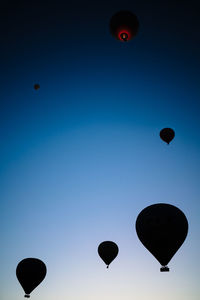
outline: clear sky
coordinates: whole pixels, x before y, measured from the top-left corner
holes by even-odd
[[[32,299],[55,300],[103,300],[198,300],[200,292],[199,282],[200,274],[199,252],[200,246],[200,190],[199,186],[200,170],[200,87],[199,83],[200,19],[198,1],[152,1],[146,0],[126,1],[75,1],[71,5],[59,0],[46,2],[42,1],[7,1],[1,5],[1,87],[0,132],[1,136],[0,159],[0,210],[1,218],[0,295],[2,300],[23,300],[24,292],[16,278],[15,272],[17,264],[26,257],[35,257],[44,261],[47,267],[47,277],[31,294]],[[170,273],[161,273],[159,264],[138,240],[135,230],[135,221],[140,211],[148,205],[161,202],[173,204],[181,209],[188,218],[189,232],[186,241],[169,263]],[[108,27],[110,16],[121,9],[129,9],[137,15],[140,22],[140,29],[136,38],[128,43],[121,43],[110,35]],[[103,240],[112,240],[119,245],[119,254],[108,270],[97,253],[97,247]],[[169,146],[160,140],[159,132],[164,126],[175,129],[176,137]],[[39,83],[41,87],[37,92],[33,88],[34,83]]]

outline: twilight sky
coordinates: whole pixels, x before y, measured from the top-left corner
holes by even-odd
[[[35,257],[43,260],[47,267],[47,277],[31,294],[32,300],[103,300],[199,300],[200,288],[199,284],[200,272],[199,252],[200,246],[200,189],[199,185],[200,171],[200,86],[199,82],[200,56],[200,9],[198,0],[182,1],[117,0],[85,1],[31,1],[2,1],[0,9],[1,44],[0,50],[1,58],[0,134],[1,138],[0,157],[0,226],[1,230],[0,283],[0,299],[5,300],[23,300],[24,292],[16,278],[15,272],[18,262],[27,257]],[[170,273],[160,273],[160,265],[138,240],[135,230],[135,221],[141,210],[149,205],[160,202],[172,204],[180,208],[188,218],[189,232],[186,241],[169,263]],[[110,17],[121,9],[129,10],[136,14],[140,22],[140,29],[136,38],[128,43],[122,43],[111,37],[108,26]],[[103,240],[112,240],[119,245],[119,254],[108,270],[97,254],[97,247]],[[164,127],[172,127],[177,134],[169,147],[159,139],[159,131]],[[34,83],[39,83],[41,87],[37,92],[33,88]]]

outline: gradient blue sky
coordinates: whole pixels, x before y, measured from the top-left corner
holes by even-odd
[[[1,94],[0,127],[1,140],[0,155],[0,194],[1,250],[0,295],[2,300],[22,300],[24,293],[16,278],[15,270],[19,261],[27,257],[38,257],[47,264],[47,276],[41,285],[32,292],[31,298],[35,300],[69,299],[74,300],[134,300],[198,300],[200,292],[199,282],[200,274],[199,252],[200,246],[200,190],[199,186],[200,166],[200,94],[199,81],[200,21],[198,1],[117,1],[87,1],[69,4],[59,1],[33,1],[22,2],[8,1],[1,7]],[[170,273],[160,273],[159,264],[138,240],[135,230],[135,221],[140,211],[146,206],[160,202],[169,203],[179,207],[187,216],[189,223],[189,234],[184,244],[169,263]],[[120,9],[128,9],[137,14],[140,22],[139,35],[130,43],[120,43],[111,37],[108,26],[111,15]],[[98,244],[105,240],[112,240],[119,245],[119,254],[108,270],[97,254]],[[164,127],[173,127],[177,135],[169,147],[160,140],[159,131]],[[38,92],[33,89],[34,82],[42,86]]]

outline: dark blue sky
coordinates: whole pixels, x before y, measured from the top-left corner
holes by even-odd
[[[106,296],[116,300],[124,298],[151,299],[158,300],[166,287],[171,291],[162,300],[197,300],[200,291],[196,279],[200,277],[198,255],[200,222],[199,224],[200,128],[199,114],[200,108],[199,68],[200,64],[200,21],[198,1],[79,1],[70,3],[59,1],[39,1],[8,1],[1,5],[1,98],[0,121],[1,144],[0,153],[0,175],[1,187],[0,194],[1,226],[3,230],[3,254],[1,262],[3,272],[0,278],[3,300],[21,299],[23,293],[15,277],[16,264],[22,259],[29,256],[41,258],[47,263],[48,273],[44,283],[34,294],[34,299],[61,299],[69,297],[73,300],[84,299],[101,299]],[[158,202],[172,203],[183,210],[189,221],[189,235],[184,245],[170,263],[171,272],[165,281],[159,271],[159,264],[140,244],[135,234],[134,223],[139,212],[146,206]],[[109,33],[109,20],[114,13],[123,9],[130,10],[138,16],[140,27],[138,35],[129,43],[122,43],[114,39]],[[119,243],[120,253],[108,274],[96,253],[98,244],[107,238]],[[172,127],[177,134],[169,147],[159,139],[159,131],[164,127]],[[40,90],[34,91],[34,83],[40,83]],[[143,290],[144,281],[148,288]]]

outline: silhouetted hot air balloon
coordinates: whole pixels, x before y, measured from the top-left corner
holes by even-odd
[[[162,266],[160,270],[163,271],[169,271],[167,265],[171,259],[183,243],[187,235],[188,231],[188,222],[186,217],[182,211],[178,208],[174,206],[169,204],[159,203],[147,207],[141,211],[137,218],[136,223],[136,230],[138,237],[142,243],[160,263]]]
[[[134,36],[135,37],[138,32],[139,27],[139,23],[138,19],[135,14],[132,13],[128,11],[120,11],[113,15],[110,21],[110,30],[112,35],[117,39],[124,42],[131,40]]]
[[[104,261],[108,268],[110,263],[115,259],[118,254],[119,250],[117,244],[111,241],[103,241],[98,247],[98,253],[102,260]]]
[[[30,297],[30,293],[42,282],[46,275],[47,269],[46,270],[46,266],[41,260],[34,258],[28,258],[24,259],[20,262],[19,263],[16,269],[16,275],[25,293],[25,297],[29,298]]]
[[[40,89],[40,85],[38,84],[34,84],[34,88],[35,90],[39,90]]]
[[[160,138],[168,144],[172,141],[175,135],[175,133],[173,129],[169,128],[165,128],[161,130],[160,133]]]

